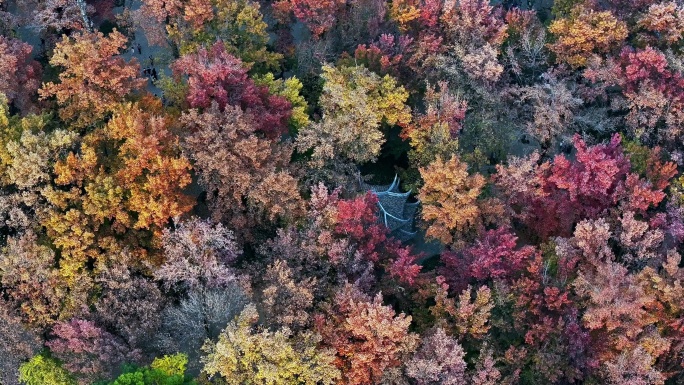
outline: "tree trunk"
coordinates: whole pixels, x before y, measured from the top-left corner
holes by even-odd
[[[92,22],[88,16],[87,13],[87,6],[85,0],[76,0],[76,2],[79,7],[82,19],[83,19],[85,29],[89,32],[93,32],[93,27]]]

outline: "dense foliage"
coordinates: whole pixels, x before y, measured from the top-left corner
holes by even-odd
[[[601,384],[660,385],[684,383],[684,5],[680,0],[559,0],[553,1],[411,0],[0,0],[0,385],[388,385]]]

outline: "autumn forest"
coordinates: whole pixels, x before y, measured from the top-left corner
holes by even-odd
[[[102,0],[0,0],[0,385],[665,385],[684,384],[684,0]]]

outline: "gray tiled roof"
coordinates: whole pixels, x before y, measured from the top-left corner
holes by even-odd
[[[364,188],[375,193],[378,198],[378,203],[380,210],[380,220],[390,231],[392,236],[402,241],[410,240],[416,233],[413,229],[415,212],[418,206],[419,202],[406,202],[410,196],[410,192],[400,192],[399,187],[400,181],[397,175],[390,185],[370,185],[363,183]]]

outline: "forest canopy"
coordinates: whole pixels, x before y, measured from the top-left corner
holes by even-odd
[[[549,384],[670,385],[684,383],[684,4],[678,0],[107,0],[0,0],[0,385],[526,385]]]

